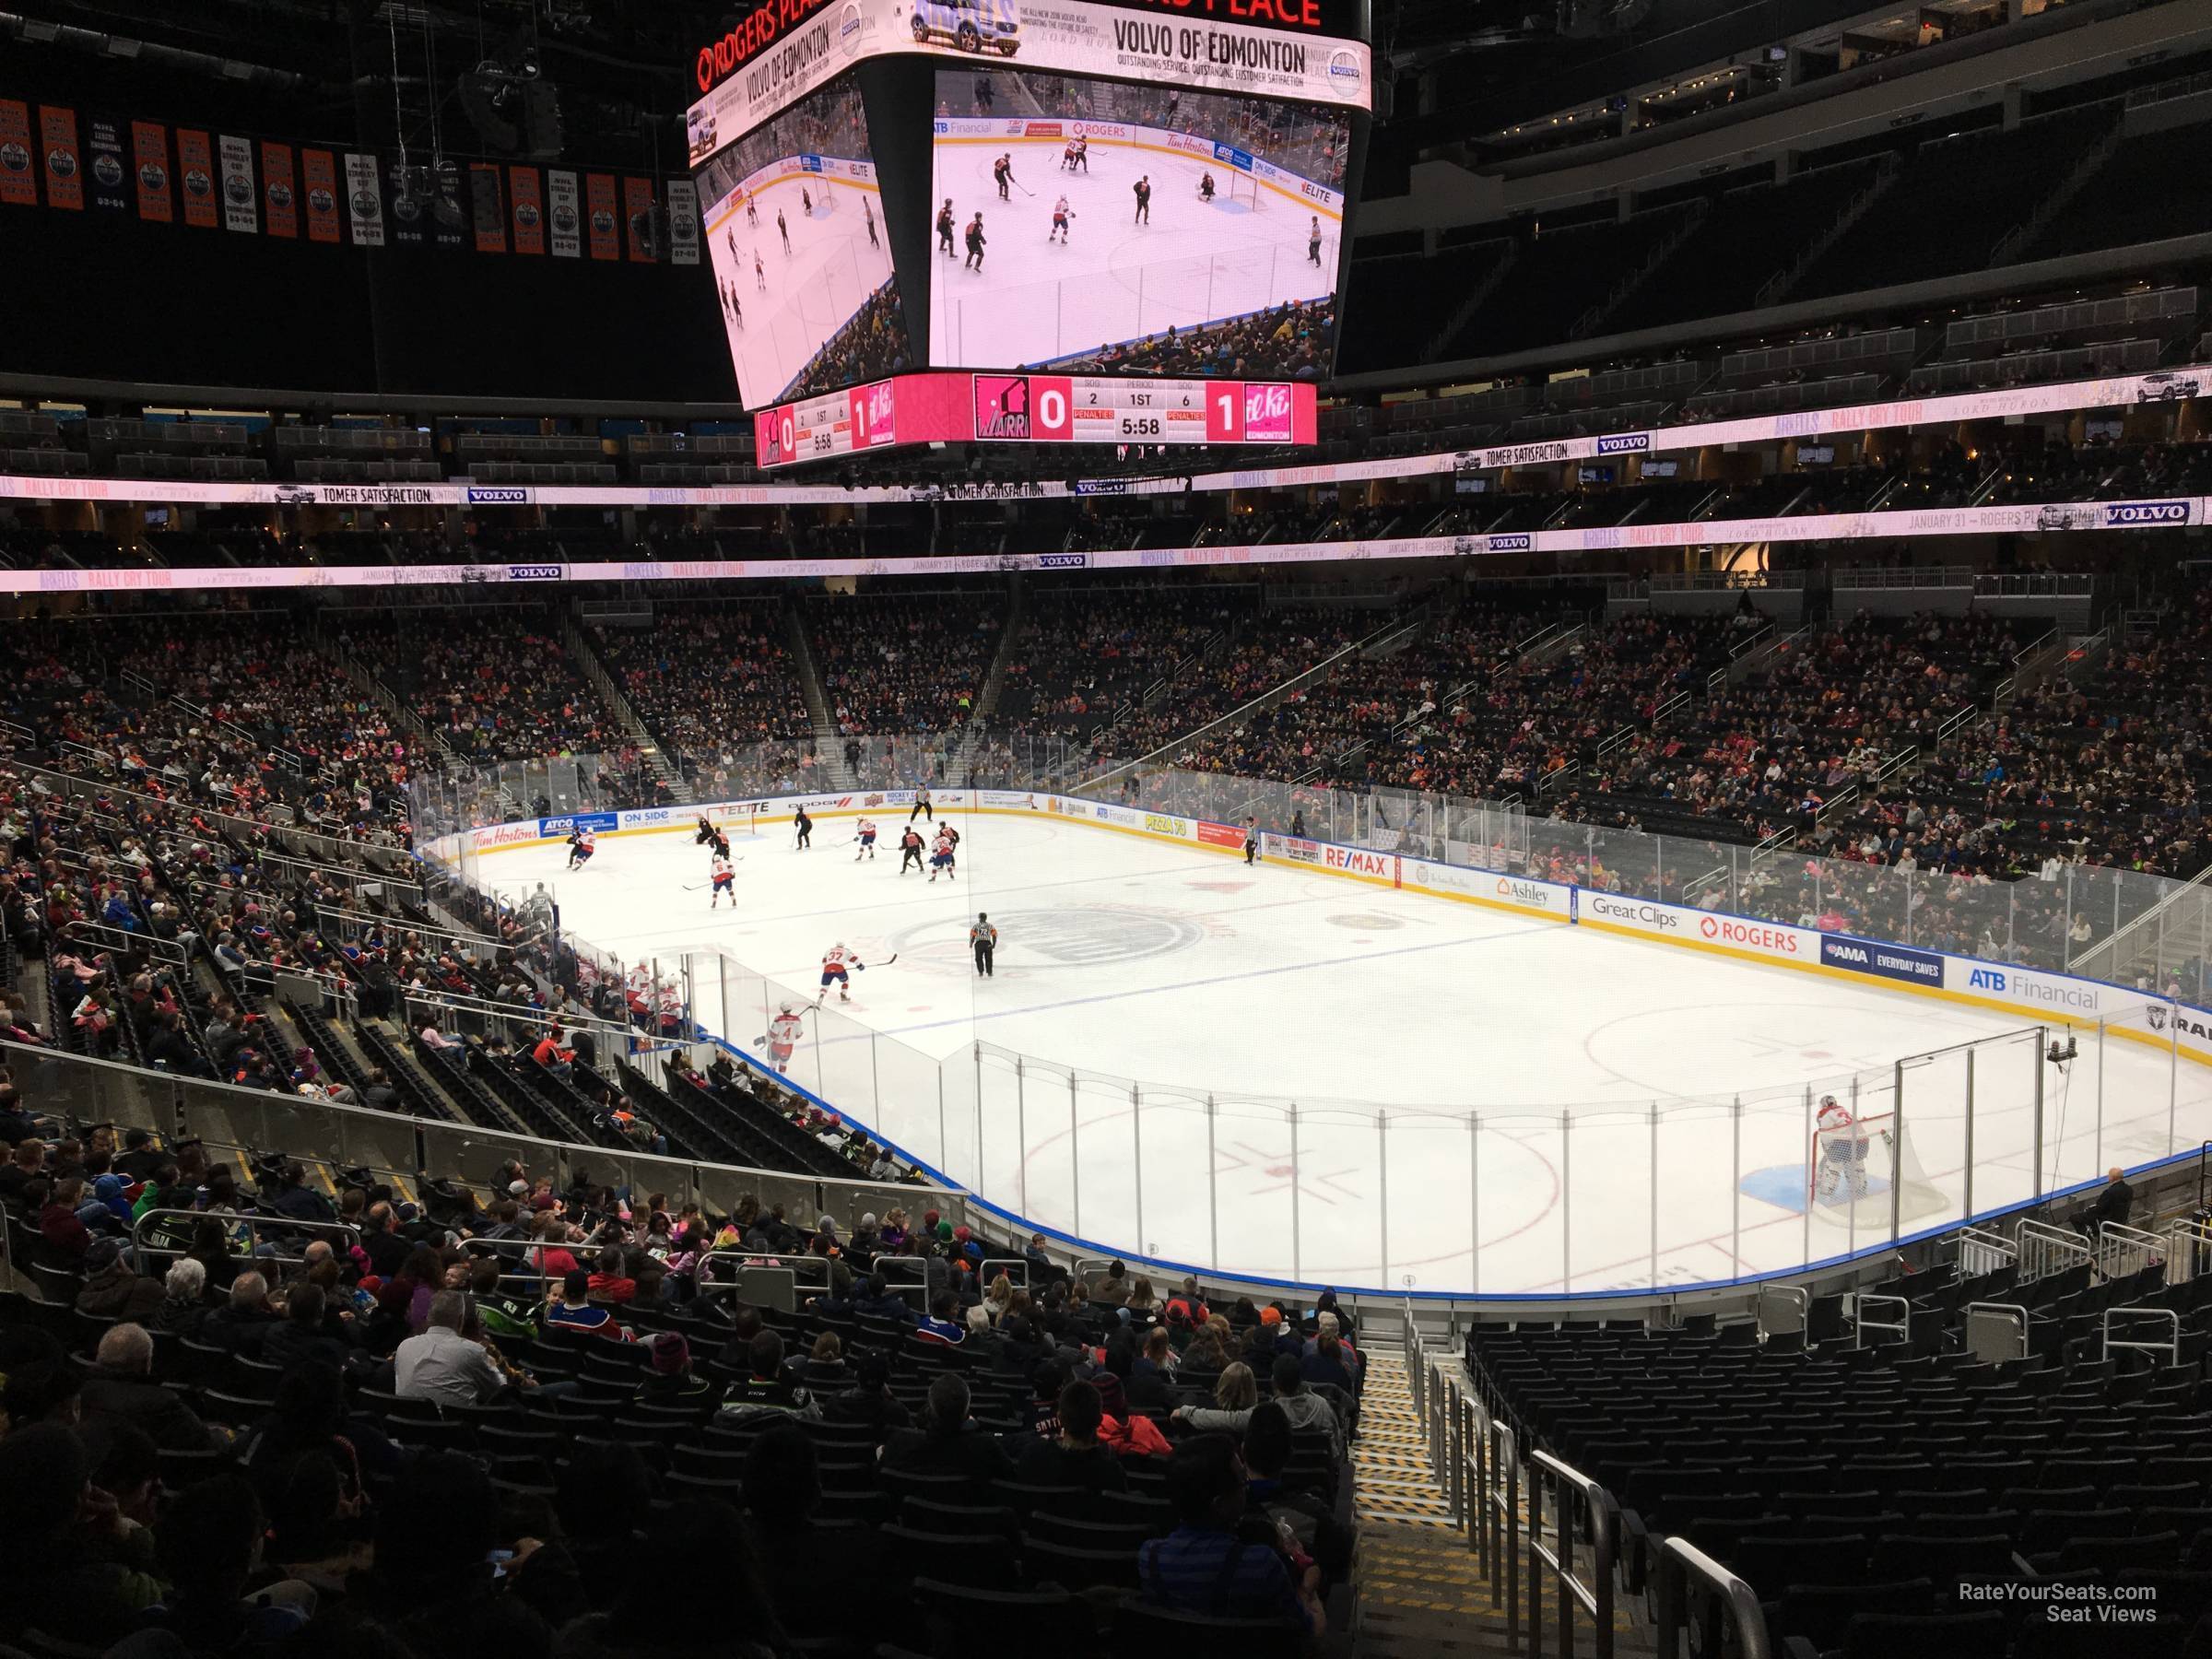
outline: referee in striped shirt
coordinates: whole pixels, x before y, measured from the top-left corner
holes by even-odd
[[[994,955],[999,931],[988,922],[987,913],[979,912],[976,922],[971,928],[969,935],[978,977],[994,977]]]

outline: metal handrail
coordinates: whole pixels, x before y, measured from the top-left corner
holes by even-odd
[[[167,1258],[183,1255],[186,1251],[147,1246],[144,1238],[148,1223],[162,1219],[182,1218],[195,1222],[213,1219],[223,1227],[227,1234],[242,1226],[250,1234],[267,1232],[281,1235],[308,1233],[342,1241],[347,1250],[359,1245],[359,1230],[347,1224],[302,1221],[287,1217],[250,1213],[156,1207],[135,1218],[131,1230],[131,1257],[134,1269],[144,1274],[148,1254]],[[274,1259],[293,1261],[300,1258],[276,1253]]]
[[[1958,1269],[1962,1276],[1974,1277],[2018,1264],[2018,1253],[2012,1241],[1989,1230],[1967,1226],[1958,1232]]]
[[[1614,1646],[1614,1572],[1618,1543],[1615,1527],[1617,1512],[1611,1495],[1599,1484],[1547,1452],[1532,1452],[1529,1521],[1531,1630],[1527,1659],[1543,1659],[1545,1610],[1542,1594],[1543,1568],[1551,1568],[1559,1629],[1559,1659],[1572,1659],[1574,1649],[1573,1606],[1579,1603],[1593,1619],[1594,1659],[1611,1659]],[[1562,1500],[1565,1487],[1579,1492],[1587,1509],[1589,1537],[1592,1550],[1591,1583],[1586,1584],[1575,1575],[1574,1537]],[[1557,1549],[1544,1542],[1546,1485],[1550,1488]]]
[[[2113,1221],[2106,1221],[2098,1227],[2095,1253],[2098,1271],[2107,1279],[2127,1277],[2165,1259],[2167,1241],[2163,1236]]]
[[[1736,1626],[1737,1639],[1734,1651],[1738,1659],[1772,1659],[1774,1650],[1758,1595],[1746,1582],[1676,1535],[1662,1540],[1655,1563],[1656,1652],[1670,1659],[1680,1651],[1682,1636],[1688,1625],[1688,1582],[1694,1579],[1725,1606]]]
[[[2087,1241],[2076,1232],[2030,1217],[2022,1217],[2016,1225],[2015,1235],[2018,1264],[2024,1279],[2031,1281],[2095,1261],[2095,1254]]]
[[[2140,1351],[2164,1355],[2170,1364],[2178,1364],[2182,1328],[2179,1313],[2170,1309],[2147,1306],[2129,1306],[2104,1309],[2101,1323],[2102,1345],[2100,1358],[2109,1359],[2117,1350]],[[2114,1338],[2113,1320],[2121,1315],[2164,1321],[2171,1333],[2166,1340],[2158,1342]]]
[[[1521,1578],[1514,1567],[1520,1549],[1521,1510],[1520,1463],[1515,1438],[1509,1426],[1497,1420],[1476,1389],[1467,1389],[1461,1401],[1467,1419],[1462,1440],[1471,1447],[1462,1478],[1470,1482],[1464,1511],[1470,1550],[1477,1554],[1479,1570],[1489,1583],[1492,1608],[1503,1604],[1506,1615],[1508,1649],[1518,1650],[1521,1622]]]
[[[1906,1297],[1861,1292],[1853,1300],[1854,1347],[1865,1347],[1865,1335],[1866,1331],[1891,1332],[1902,1337],[1910,1337],[1911,1302]],[[1884,1308],[1895,1307],[1904,1315],[1900,1321],[1867,1318],[1870,1304]]]

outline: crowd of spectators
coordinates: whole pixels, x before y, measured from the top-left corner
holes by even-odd
[[[626,740],[619,725],[539,614],[501,609],[477,616],[430,610],[349,621],[339,636],[342,647],[366,665],[464,759],[474,763],[572,757],[618,750]]]
[[[853,314],[831,335],[782,396],[786,399],[801,399],[904,371],[911,366],[911,343],[895,277],[872,291]]]
[[[1004,1635],[1004,1591],[1025,1591],[1024,1620],[1079,1652],[1167,1627],[1184,1640],[1250,1639],[1249,1620],[1273,1621],[1289,1654],[1344,1621],[1358,1539],[1346,1449],[1358,1430],[1366,1361],[1351,1315],[1327,1292],[1310,1304],[1209,1300],[1194,1279],[1159,1286],[1117,1264],[1076,1279],[1049,1257],[1041,1236],[997,1240],[935,1208],[796,1217],[748,1194],[726,1213],[509,1162],[416,1190],[277,1159],[249,1186],[196,1144],[58,1121],[12,1095],[0,1103],[9,1149],[0,1199],[37,1290],[0,1293],[0,1641],[32,1652],[119,1653],[128,1659],[336,1651],[446,1659],[516,1643],[572,1657],[712,1647],[773,1659],[866,1654],[893,1629],[931,1652]],[[805,1259],[817,1289],[790,1309],[733,1296],[740,1272]],[[117,1223],[136,1209],[162,1218],[126,1246]]]
[[[794,745],[811,737],[811,725],[798,673],[791,659],[783,614],[777,604],[742,604],[661,609],[647,629],[597,628],[592,644],[641,720],[666,749],[680,757],[685,770],[735,765],[736,754],[764,745]]]
[[[1332,359],[1336,324],[1335,307],[1333,299],[1287,302],[1235,319],[1181,329],[1171,324],[1164,331],[1109,346],[1058,365],[1073,371],[1265,377],[1319,381]]]
[[[804,614],[832,721],[841,735],[947,733],[968,723],[991,666],[1004,620],[1005,596],[996,591],[905,596],[880,594],[845,595],[809,600]]]

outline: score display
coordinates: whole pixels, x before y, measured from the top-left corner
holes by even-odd
[[[1048,444],[1276,445],[1313,443],[1317,435],[1317,398],[1312,382],[1117,378],[1036,373],[929,373],[903,376],[756,413],[756,462],[764,469],[830,459],[900,444],[961,441]]]

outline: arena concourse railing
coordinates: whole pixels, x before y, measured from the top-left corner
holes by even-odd
[[[1730,1087],[1635,1102],[1484,1100],[1424,1104],[1255,1092],[1230,1078],[1139,1079],[971,1038],[942,1057],[869,1028],[831,1003],[814,1012],[785,1080],[1018,1229],[1041,1230],[1080,1254],[1122,1255],[1168,1272],[1384,1294],[1547,1298],[1710,1288],[1836,1263],[1979,1222],[1989,1225],[2094,1184],[2114,1163],[2137,1171],[2185,1155],[2212,1134],[2212,1020],[2179,994],[2202,985],[2201,962],[2163,963],[2177,982],[2134,988],[2067,975],[2072,958],[2183,891],[2183,883],[2081,865],[2006,886],[1531,817],[1518,806],[1386,789],[1352,793],[1168,768],[1130,773],[1094,795],[1064,752],[1000,747],[940,801],[965,809],[1049,812],[1227,850],[1256,818],[1268,858],[1665,943],[1694,942],[1865,985],[1900,982],[2018,1016],[2017,1026],[1966,1042],[1757,1089]],[[690,1030],[769,1073],[756,1040],[785,999],[814,1006],[814,987],[781,982],[721,949],[692,946],[648,961],[653,982],[678,989]],[[571,820],[559,819],[447,831],[421,841],[431,860],[495,892],[499,846],[559,841]],[[771,799],[606,817],[599,829],[688,830],[695,811],[780,823],[796,802]],[[1825,1190],[1821,1101],[1832,1094],[1865,1129]],[[817,816],[902,807],[912,784],[804,797]],[[629,969],[563,935],[606,972]],[[955,753],[934,736],[914,753]],[[1709,1250],[1735,1265],[1716,1278]]]
[[[153,1128],[167,1141],[195,1138],[211,1150],[245,1156],[278,1152],[332,1171],[359,1169],[415,1196],[425,1180],[451,1180],[489,1197],[492,1171],[510,1159],[553,1180],[560,1192],[580,1183],[668,1196],[672,1205],[696,1201],[711,1214],[732,1214],[747,1195],[811,1219],[827,1213],[849,1226],[860,1214],[898,1207],[934,1208],[963,1224],[969,1216],[965,1194],[923,1183],[886,1183],[722,1165],[628,1150],[585,1146],[193,1078],[46,1049],[0,1041],[0,1062],[10,1067],[24,1100],[39,1112],[87,1122]]]

